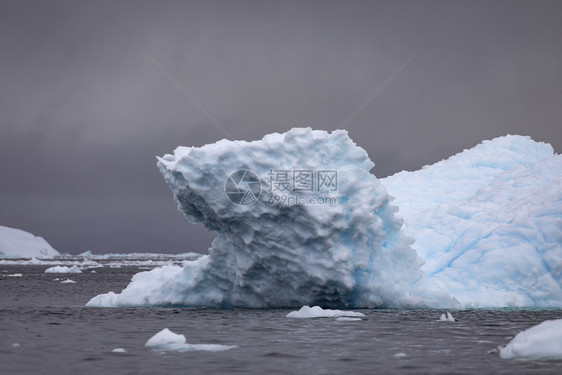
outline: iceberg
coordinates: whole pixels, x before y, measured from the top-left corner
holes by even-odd
[[[52,257],[60,255],[56,250],[51,247],[47,241],[42,238],[22,230],[1,226],[0,227],[0,258],[5,257],[13,258]]]
[[[426,263],[421,268],[429,278],[445,289],[465,307],[562,307],[562,170],[562,155],[555,155],[551,146],[522,136],[506,136],[483,142],[475,147],[415,172],[402,172],[381,180],[399,208],[398,215],[405,219],[404,232],[416,240],[412,246]]]
[[[524,359],[528,360],[545,359],[562,359],[562,319],[556,320],[548,320],[519,333],[505,346],[499,348],[500,352],[501,359]]]
[[[374,165],[364,150],[356,145],[344,131],[329,132],[298,128],[283,134],[274,133],[254,142],[224,140],[201,147],[178,147],[173,154],[158,158],[157,164],[178,205],[178,209],[190,222],[201,223],[218,234],[206,255],[181,265],[170,265],[137,274],[121,293],[110,292],[91,298],[87,306],[157,306],[287,308],[305,305],[336,309],[361,308],[562,307],[562,156],[555,154],[551,145],[520,136],[506,136],[487,141],[442,161],[413,172],[404,171],[380,180],[368,172]]]
[[[223,140],[201,147],[178,147],[173,154],[158,158],[157,165],[174,195],[178,208],[190,222],[203,224],[218,235],[211,245],[209,254],[179,266],[168,266],[136,274],[129,285],[119,294],[111,292],[94,297],[87,306],[159,306],[280,308],[316,305],[326,308],[396,308],[457,305],[444,289],[429,284],[420,268],[422,261],[411,247],[412,240],[401,232],[402,220],[395,216],[397,209],[390,204],[391,198],[376,177],[369,172],[374,165],[365,151],[354,143],[345,131],[314,131],[309,128],[296,128],[284,134],[275,133],[253,142]],[[295,180],[296,172],[308,172],[310,190],[303,188],[301,180]],[[283,185],[288,175],[292,176],[289,185]],[[282,195],[288,188],[292,194]]]

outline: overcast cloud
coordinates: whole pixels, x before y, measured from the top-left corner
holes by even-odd
[[[176,209],[171,194],[155,166],[155,156],[171,152],[177,145],[198,146],[224,138],[253,140],[271,132],[283,132],[297,125],[332,130],[345,126],[356,143],[365,148],[376,165],[373,171],[378,177],[432,163],[488,139],[509,133],[526,135],[552,144],[558,153],[562,148],[562,1],[147,1],[1,1],[0,9],[0,224],[23,229],[44,237],[59,251],[77,253],[87,250],[98,252],[205,252],[213,236],[201,226],[189,224]],[[224,132],[195,105],[156,65],[161,64],[225,128]]]

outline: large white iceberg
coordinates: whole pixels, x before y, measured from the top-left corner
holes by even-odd
[[[0,227],[0,257],[22,258],[39,257],[51,257],[60,255],[55,249],[51,247],[47,241],[42,238],[22,230],[1,226]]]
[[[521,332],[516,335],[506,346],[500,347],[500,357],[503,359],[526,359],[530,360],[539,359],[562,359],[562,319],[556,320],[548,320]]]
[[[500,137],[415,172],[402,172],[379,181],[369,171],[373,165],[364,150],[353,143],[344,131],[330,132],[294,129],[284,134],[272,134],[253,142],[223,140],[200,148],[182,147],[159,159],[158,166],[173,193],[179,209],[191,222],[200,222],[218,234],[207,255],[182,266],[168,266],[135,275],[130,285],[119,294],[112,292],[92,298],[88,306],[179,305],[198,307],[290,307],[317,305],[330,308],[391,307],[451,307],[468,306],[491,307],[562,306],[562,157],[554,153],[550,145],[519,136]],[[270,192],[272,179],[279,172],[311,171],[318,178],[311,192],[298,191],[303,200],[283,201]],[[337,171],[337,189],[319,192],[319,172]],[[309,204],[314,194],[337,199],[329,204]],[[294,188],[298,181],[288,180],[288,188]]]
[[[98,296],[89,301],[88,306],[179,305],[195,307],[298,307],[306,304],[340,308],[365,307],[392,307],[453,306],[455,302],[446,292],[427,283],[420,269],[422,262],[410,245],[412,240],[401,233],[402,220],[395,216],[396,208],[390,204],[390,198],[385,189],[369,171],[374,165],[364,149],[357,146],[344,131],[329,132],[307,129],[294,129],[284,134],[269,134],[259,141],[249,142],[223,140],[200,148],[178,147],[173,154],[159,158],[158,166],[178,203],[178,208],[190,222],[201,223],[218,234],[206,256],[181,266],[169,266],[135,275],[130,285],[119,294],[111,293]],[[294,171],[312,171],[312,191],[299,191],[299,195],[309,204],[284,204],[271,193],[276,191],[269,185],[273,173],[280,173],[281,179],[285,170],[292,178]],[[320,189],[321,174],[337,172],[337,182]],[[240,183],[240,197],[230,189]],[[323,199],[331,204],[318,204],[319,198]]]
[[[506,136],[483,142],[475,147],[415,172],[402,172],[381,180],[391,195],[395,197],[394,203],[400,208],[398,215],[405,219],[404,232],[415,239],[413,247],[425,262],[422,268],[430,280],[437,282],[466,307],[561,307],[562,301],[562,155],[555,155],[551,146],[522,136]]]

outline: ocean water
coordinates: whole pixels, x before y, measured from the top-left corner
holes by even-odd
[[[0,374],[42,373],[47,374],[140,374],[173,373],[206,374],[217,373],[324,374],[361,373],[412,374],[427,373],[508,374],[561,373],[562,361],[521,361],[500,359],[497,346],[505,344],[518,332],[548,319],[562,318],[562,310],[475,310],[453,311],[456,322],[439,322],[441,310],[357,310],[366,314],[366,320],[350,322],[331,319],[287,319],[286,314],[292,310],[276,310],[156,308],[85,308],[85,304],[92,296],[112,290],[117,292],[126,286],[139,267],[99,268],[93,273],[60,275],[43,273],[48,265],[0,265]],[[223,352],[158,352],[144,347],[145,342],[164,327],[185,335],[188,343],[235,345],[239,347]],[[76,280],[76,284],[62,284],[54,278]],[[125,348],[125,353],[113,353],[114,348]],[[6,277],[20,272],[23,277]]]

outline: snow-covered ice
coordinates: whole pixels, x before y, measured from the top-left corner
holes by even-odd
[[[166,328],[165,328],[150,338],[145,344],[145,346],[158,351],[190,351],[194,350],[205,351],[211,351],[215,352],[220,351],[224,351],[236,348],[236,346],[232,346],[216,344],[188,344],[184,335],[175,333]]]
[[[562,177],[562,155],[555,155],[551,146],[522,136],[506,136],[483,142],[475,147],[415,172],[402,172],[381,180],[399,208],[398,215],[405,219],[405,233],[415,239],[413,247],[425,262],[422,267],[429,279],[439,284],[466,307],[562,307]]]
[[[117,353],[126,353],[127,351],[123,348],[116,348],[114,349],[110,352]]]
[[[67,279],[62,281],[59,283],[66,284],[71,284],[76,283],[78,282],[70,279]]]
[[[118,294],[112,292],[94,297],[88,306],[179,305],[198,307],[296,307],[304,305],[319,305],[326,308],[421,307],[455,308],[462,307],[562,307],[562,156],[555,154],[551,146],[522,136],[507,136],[494,139],[415,172],[402,172],[379,181],[369,171],[373,165],[364,150],[353,143],[345,131],[328,132],[294,129],[284,134],[272,134],[253,142],[223,140],[203,147],[181,147],[159,159],[158,166],[173,193],[179,209],[189,221],[203,224],[218,234],[207,255],[179,266],[170,265],[135,275],[128,287]],[[327,205],[268,205],[268,178],[273,170],[337,170],[338,186],[333,195],[338,203]],[[229,200],[224,190],[228,176],[236,170],[251,170],[260,180],[262,193],[253,204],[237,205]]]
[[[70,267],[64,266],[56,266],[48,268],[43,272],[47,273],[57,273],[78,274],[82,273],[82,272],[81,268],[76,265],[74,265]]]
[[[337,317],[360,318],[365,316],[363,313],[351,311],[334,310],[328,309],[323,309],[319,306],[314,306],[312,307],[304,305],[301,309],[297,311],[293,311],[287,314],[286,318],[330,318]]]
[[[455,320],[451,313],[450,312],[446,312],[446,314],[444,313],[441,314],[439,321],[445,321],[454,322]]]
[[[7,277],[20,277],[24,276],[20,273],[16,273],[14,274],[4,275]]]
[[[503,359],[562,359],[562,319],[556,320],[549,320],[532,327],[519,333],[505,346],[499,348],[500,352],[500,357]]]
[[[57,251],[50,246],[49,243],[42,238],[22,230],[1,226],[0,227],[0,257],[22,258],[23,257],[51,257],[60,255]]]
[[[190,222],[202,223],[209,229],[218,233],[209,250],[209,254],[182,266],[167,266],[135,275],[130,285],[119,294],[110,292],[93,298],[87,306],[178,305],[197,307],[295,307],[311,304],[334,308],[456,306],[446,291],[428,283],[420,269],[422,261],[411,247],[411,239],[403,235],[401,229],[402,221],[395,216],[396,208],[390,204],[390,198],[385,189],[369,171],[374,165],[364,149],[357,146],[344,131],[329,132],[298,128],[285,133],[267,135],[261,140],[252,142],[223,140],[203,147],[178,147],[173,154],[159,158],[158,166],[178,203],[178,208]],[[338,190],[330,193],[339,202],[329,205],[277,205],[268,203],[268,174],[273,170],[292,168],[302,170],[337,170]],[[263,192],[252,205],[238,205],[230,201],[225,191],[225,184],[232,173],[240,169],[250,170],[260,178]],[[318,192],[303,192],[303,196],[308,197]]]

